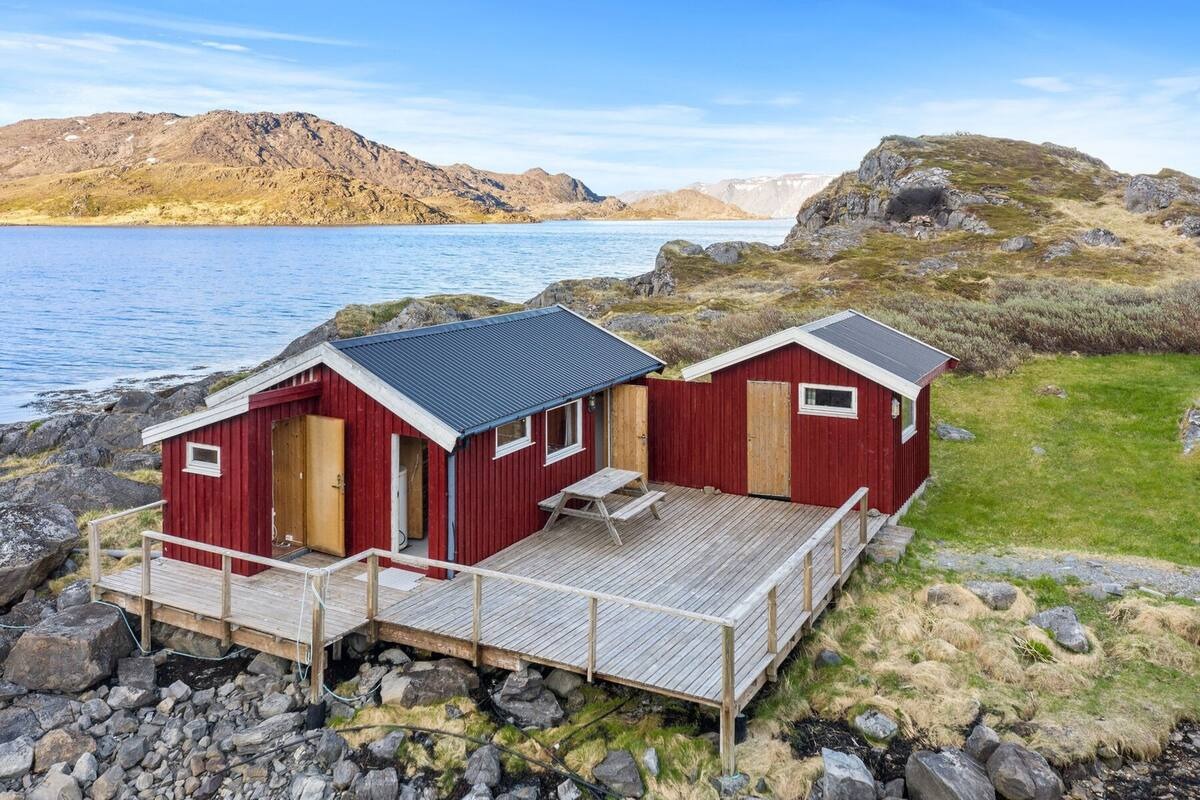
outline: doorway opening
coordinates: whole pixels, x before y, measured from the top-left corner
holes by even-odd
[[[428,553],[427,521],[425,511],[427,460],[426,442],[422,439],[392,433],[391,440],[390,544],[391,551],[404,551],[409,554],[425,557]]]
[[[272,556],[280,559],[309,549],[341,557],[346,554],[345,523],[344,420],[316,415],[303,415],[274,422],[272,428]]]

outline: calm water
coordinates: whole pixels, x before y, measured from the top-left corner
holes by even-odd
[[[704,244],[737,238],[779,244],[790,227],[788,220],[736,222],[556,222],[530,225],[316,228],[0,228],[0,423],[38,415],[26,405],[41,392],[106,386],[116,381],[251,365],[265,359],[346,304],[444,292],[474,292],[516,301],[528,299],[553,280],[604,275],[628,276],[649,270],[660,244],[678,237]]]

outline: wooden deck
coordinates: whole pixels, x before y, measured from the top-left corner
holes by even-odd
[[[830,519],[834,509],[670,487],[660,521],[646,516],[622,525],[623,546],[612,544],[601,522],[569,517],[476,565],[484,569],[719,618],[745,615],[734,624],[735,693],[739,710],[748,702],[840,585],[862,550],[856,508],[843,525],[841,571],[835,574],[833,536],[824,537],[812,551],[812,611],[807,610],[803,568],[793,570],[776,589],[776,647],[769,653],[767,596],[747,605],[744,601]],[[723,698],[723,630],[720,624],[599,600],[596,608],[594,676],[709,705],[720,706]],[[483,585],[479,616],[480,660],[508,668],[525,661],[588,673],[591,648],[589,599],[584,595],[488,578]],[[462,573],[452,580],[432,583],[380,611],[380,637],[469,659],[474,655],[474,576]],[[867,540],[885,524],[884,517],[867,518]]]

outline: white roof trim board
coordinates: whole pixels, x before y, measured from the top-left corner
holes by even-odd
[[[804,325],[787,329],[686,367],[682,371],[683,379],[691,381],[790,344],[800,345],[907,398],[916,399],[922,389],[921,385],[908,380],[816,336],[812,332],[854,316],[859,316],[922,345],[944,356],[948,361],[956,358],[928,345],[915,338],[853,310],[847,310]]]

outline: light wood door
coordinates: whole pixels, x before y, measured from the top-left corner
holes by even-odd
[[[306,527],[305,520],[306,508],[305,475],[307,466],[305,417],[295,417],[274,422],[272,429],[273,543],[284,546],[292,545],[304,546],[306,542]]]
[[[611,466],[621,469],[638,471],[645,477],[648,472],[648,388],[642,385],[625,384],[612,388],[613,411],[612,416],[612,455]]]
[[[311,415],[305,417],[308,459],[307,482],[307,545],[310,549],[338,556],[346,555],[345,526],[344,420],[336,418]]]
[[[791,384],[784,382],[770,382],[748,381],[747,386],[747,424],[748,494],[778,497],[791,497]]]

